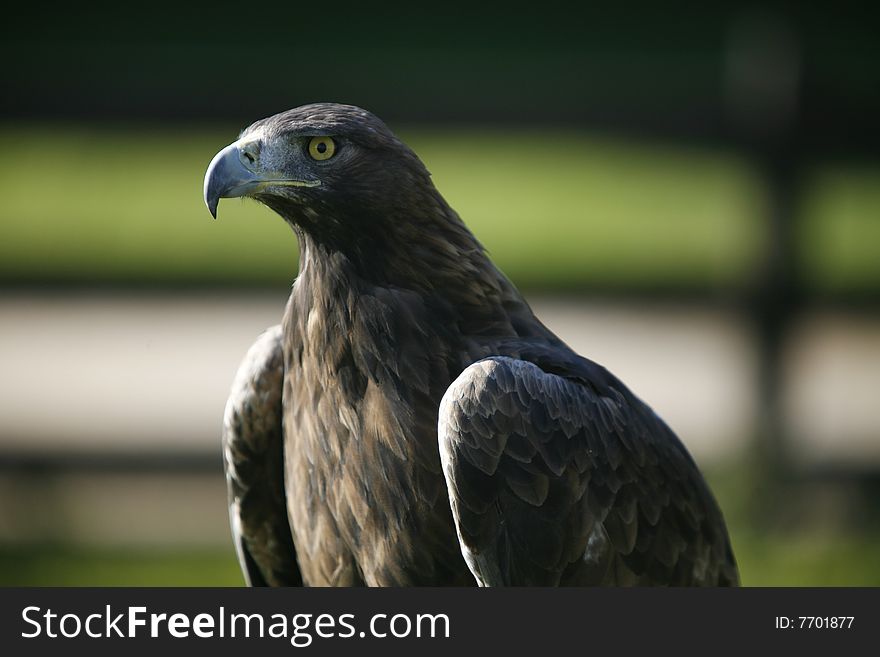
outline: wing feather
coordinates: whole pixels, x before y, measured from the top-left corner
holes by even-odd
[[[738,577],[722,516],[690,455],[664,423],[617,380],[594,364],[553,363],[551,368],[514,358],[494,356],[473,364],[449,387],[441,403],[438,432],[442,462],[462,553],[481,585],[635,584],[714,585],[737,584]]]
[[[302,584],[285,503],[283,461],[282,408],[283,363],[280,326],[275,326],[262,334],[248,352],[237,373],[225,411],[222,436],[224,459],[229,496],[230,523],[241,567],[248,584],[252,586],[298,586]]]

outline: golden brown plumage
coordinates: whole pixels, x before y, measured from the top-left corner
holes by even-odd
[[[283,459],[287,518],[280,517],[278,500],[262,509],[282,535],[288,519],[295,551],[277,541],[268,549],[250,549],[244,569],[264,574],[286,558],[308,585],[397,585],[736,584],[737,572],[721,513],[687,451],[663,422],[608,371],[574,353],[542,324],[437,191],[420,160],[374,116],[350,105],[320,104],[301,107],[255,123],[214,159],[206,177],[205,196],[212,213],[222,196],[251,196],[272,208],[292,226],[300,242],[300,270],[277,338],[284,360],[267,366],[266,378],[284,382],[273,412],[281,419],[274,455]],[[246,518],[232,519],[244,546],[259,542]],[[332,139],[333,154],[318,159],[314,138]],[[232,478],[238,489],[265,490],[265,481],[245,482]],[[228,432],[227,444],[254,439]]]

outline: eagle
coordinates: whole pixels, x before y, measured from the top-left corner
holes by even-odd
[[[434,185],[424,164],[377,116],[356,106],[317,102],[256,121],[211,160],[204,181],[204,200],[215,219],[220,198],[250,197],[270,208],[291,226],[299,244],[299,270],[280,325],[267,330],[250,349],[236,375],[224,415],[222,435],[232,531],[244,577],[251,586],[435,586],[738,585],[738,572],[723,516],[691,455],[664,421],[606,369],[576,353],[542,323]]]

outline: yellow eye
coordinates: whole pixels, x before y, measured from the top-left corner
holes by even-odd
[[[314,137],[310,140],[308,147],[308,152],[313,159],[319,161],[327,160],[334,155],[336,148],[334,140],[326,136]]]

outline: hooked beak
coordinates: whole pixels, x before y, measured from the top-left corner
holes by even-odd
[[[209,165],[204,179],[204,200],[212,216],[216,219],[217,213],[217,208],[220,198],[231,198],[243,195],[260,180],[259,176],[243,163],[244,155],[239,147],[238,141],[226,147],[216,154]]]
[[[306,181],[289,179],[276,172],[265,172],[260,169],[257,156],[253,153],[252,142],[244,143],[240,140],[226,147],[216,154],[209,165],[205,176],[203,192],[205,202],[212,216],[216,218],[219,198],[233,198],[251,195],[271,186],[313,187],[321,184],[319,180]]]

